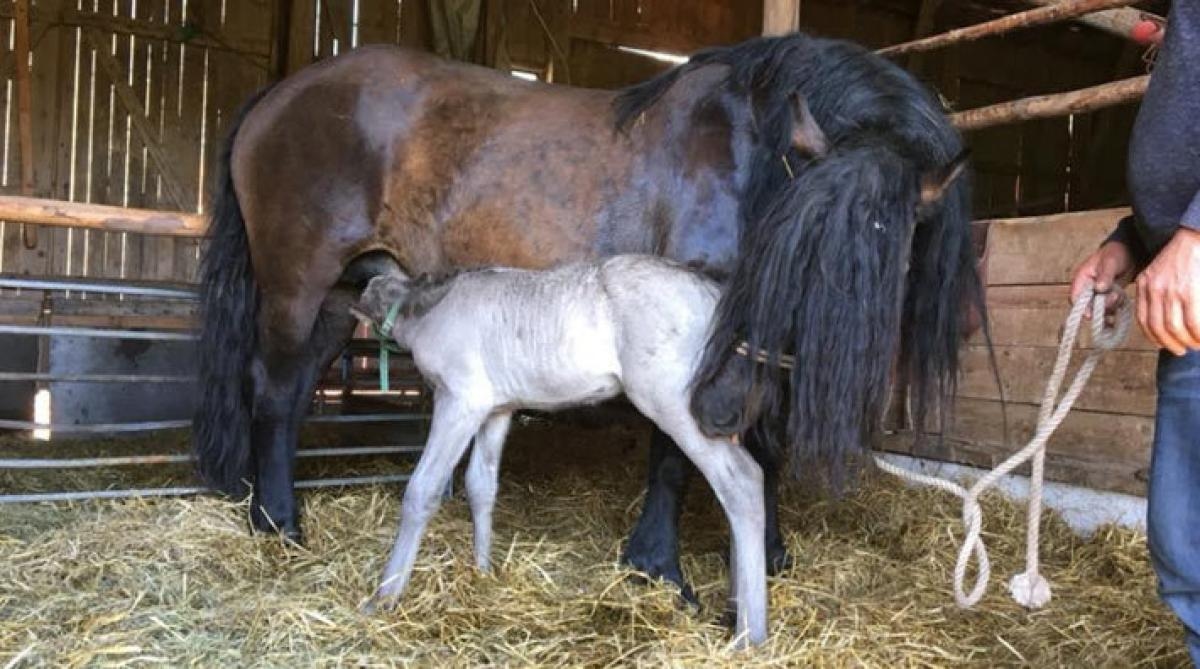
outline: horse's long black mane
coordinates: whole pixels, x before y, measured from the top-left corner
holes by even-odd
[[[726,66],[729,72],[712,96],[739,96],[750,103],[755,148],[741,202],[742,226],[738,262],[718,308],[717,322],[694,383],[697,389],[716,382],[736,343],[744,339],[776,355],[795,353],[800,361],[784,385],[778,367],[757,365],[754,390],[786,425],[792,459],[823,461],[840,470],[846,454],[871,445],[880,428],[884,392],[894,360],[898,360],[897,383],[909,383],[918,433],[935,401],[947,405],[954,391],[961,334],[961,309],[973,302],[983,315],[982,291],[971,247],[968,179],[958,179],[917,223],[911,241],[901,223],[915,206],[921,176],[942,168],[962,151],[962,142],[935,96],[904,70],[852,43],[797,34],[700,51],[689,62],[621,92],[613,105],[617,129],[627,129],[687,73],[708,66]],[[828,160],[813,160],[792,148],[793,94],[802,97],[832,147]],[[888,283],[905,284],[903,292],[888,294]],[[844,337],[828,337],[829,329],[845,328]],[[883,234],[867,234],[881,221]],[[795,169],[793,180],[781,156]]]

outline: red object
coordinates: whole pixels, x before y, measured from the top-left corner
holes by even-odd
[[[1131,30],[1130,37],[1139,44],[1146,45],[1155,44],[1161,42],[1162,36],[1162,27],[1157,22],[1150,20],[1143,20],[1135,24]]]

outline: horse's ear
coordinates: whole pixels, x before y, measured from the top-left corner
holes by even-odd
[[[798,151],[818,158],[823,157],[828,153],[829,145],[827,138],[812,115],[807,103],[799,93],[793,92],[790,97],[793,116],[791,139],[792,144]]]
[[[957,156],[944,166],[922,175],[920,185],[920,205],[927,206],[940,202],[951,185],[965,172],[970,154],[970,149],[964,148]]]

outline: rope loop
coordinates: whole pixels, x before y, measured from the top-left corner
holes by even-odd
[[[883,470],[909,482],[936,488],[958,496],[963,500],[962,521],[966,533],[954,568],[954,593],[956,604],[968,609],[983,598],[990,578],[990,561],[982,536],[983,513],[978,499],[1003,477],[1027,462],[1032,462],[1027,516],[1026,571],[1014,576],[1009,585],[1011,594],[1018,603],[1030,608],[1038,608],[1050,602],[1050,584],[1039,574],[1038,551],[1046,443],[1074,405],[1103,354],[1120,346],[1127,337],[1132,321],[1132,309],[1124,296],[1118,301],[1113,326],[1108,326],[1104,317],[1107,295],[1095,291],[1090,283],[1072,306],[1066,321],[1055,364],[1043,396],[1035,433],[1029,443],[967,488],[947,480],[910,471],[876,457],[874,462]],[[1090,307],[1092,315],[1091,348],[1064,395],[1058,396],[1079,334],[1081,321]],[[976,578],[970,592],[965,592],[964,583],[973,557],[976,565]]]

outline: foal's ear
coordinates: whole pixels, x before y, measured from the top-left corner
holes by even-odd
[[[369,315],[365,310],[366,309],[363,305],[353,304],[349,307],[350,313],[362,323],[369,326],[375,323],[374,318]]]
[[[823,157],[828,153],[829,147],[828,140],[814,118],[805,100],[799,93],[793,92],[790,97],[793,117],[791,140],[793,147],[799,151],[817,158]]]
[[[964,148],[957,156],[944,166],[922,175],[920,182],[920,195],[919,204],[924,207],[940,202],[951,185],[965,172],[970,154],[970,149]]]

